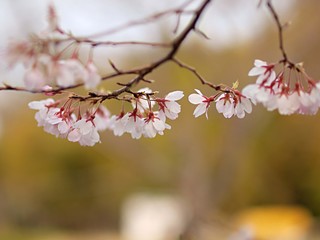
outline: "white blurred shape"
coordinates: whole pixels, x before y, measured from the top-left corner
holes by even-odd
[[[172,240],[179,239],[179,237],[184,231],[187,220],[187,215],[182,204],[177,198],[170,196],[158,196],[139,194],[129,198],[124,204],[122,214],[122,236],[124,240]]]
[[[230,240],[254,240],[254,231],[252,227],[248,225],[247,225],[238,230],[237,232],[233,233],[229,239]]]

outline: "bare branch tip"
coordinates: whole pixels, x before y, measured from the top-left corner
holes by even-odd
[[[209,40],[211,39],[207,36],[209,35],[207,35],[201,30],[197,28],[196,29],[195,27],[194,32],[198,34],[207,40]]]
[[[120,73],[121,72],[109,58],[108,61],[111,67],[118,73]]]

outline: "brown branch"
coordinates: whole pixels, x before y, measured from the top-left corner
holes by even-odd
[[[80,39],[73,37],[71,38],[62,40],[64,41],[68,40],[77,42],[78,43],[85,43],[89,44],[93,47],[102,46],[117,46],[130,45],[130,46],[134,45],[147,46],[154,47],[158,47],[169,48],[171,44],[167,43],[148,42],[132,41],[115,42],[113,41],[96,41],[88,39]]]
[[[189,0],[178,7],[173,9],[166,10],[166,11],[154,14],[148,17],[137,20],[132,21],[128,23],[121,25],[100,33],[94,34],[90,36],[79,38],[80,39],[91,39],[95,38],[104,37],[108,35],[110,35],[126,30],[126,29],[141,25],[148,24],[152,22],[156,21],[159,19],[167,16],[173,14],[181,15],[186,14],[194,14],[194,12],[192,11],[186,11],[182,10],[184,9],[191,4],[195,0]]]
[[[203,85],[206,85],[216,90],[216,91],[220,91],[222,88],[222,86],[220,85],[216,85],[212,83],[207,81],[198,73],[196,69],[184,63],[176,58],[173,58],[172,61],[178,65],[180,67],[186,69],[194,74],[200,81]]]
[[[4,84],[4,86],[0,87],[0,91],[11,91],[22,92],[26,92],[35,94],[39,94],[54,95],[62,93],[67,90],[73,89],[84,85],[81,83],[67,87],[63,87],[50,90],[40,90],[42,89],[36,90],[29,90],[25,88],[12,86],[7,84]]]
[[[196,10],[192,11],[193,17],[185,28],[173,41],[169,46],[171,48],[169,52],[163,57],[147,66],[135,69],[127,70],[119,70],[111,61],[110,63],[115,72],[106,76],[102,77],[102,80],[112,79],[119,76],[128,75],[137,75],[126,84],[120,84],[124,87],[107,94],[96,94],[89,93],[89,96],[82,98],[85,99],[100,98],[101,102],[107,99],[116,98],[122,93],[129,92],[132,87],[142,81],[151,82],[145,79],[146,76],[165,63],[169,61],[173,60],[176,54],[185,40],[192,31],[198,31],[196,26],[201,16],[205,9],[212,0],[203,0],[199,7]],[[25,89],[16,87],[8,86],[3,86],[0,90],[11,90],[29,92],[33,93],[56,94],[60,93],[64,91],[83,86],[83,82],[79,84],[74,85],[67,87],[61,87],[51,90],[36,90],[32,91]],[[171,10],[161,13],[157,15],[153,15],[152,18],[154,19],[172,12],[177,13],[182,13],[184,8],[195,0],[190,0],[177,9]],[[137,24],[146,23],[152,19],[150,18],[147,18],[143,21],[139,21],[128,24],[129,25],[133,25]],[[142,42],[121,42],[124,44],[142,44]],[[95,43],[93,41],[84,39],[83,41],[93,44]],[[110,44],[113,42],[104,42]],[[99,45],[98,41],[95,45]],[[151,45],[152,43],[146,43]],[[155,43],[153,44],[160,45]]]
[[[295,67],[295,64],[289,60],[286,52],[284,46],[284,39],[283,34],[284,26],[281,24],[280,19],[273,5],[272,4],[272,0],[267,0],[266,4],[276,23],[278,31],[279,39],[279,47],[283,57],[284,58],[280,61],[289,65],[289,67]]]
[[[114,98],[125,92],[129,92],[132,87],[140,82],[147,75],[165,63],[174,59],[174,57],[180,48],[183,42],[194,29],[196,29],[196,26],[202,14],[207,6],[212,0],[204,0],[196,11],[194,16],[184,30],[172,43],[172,47],[170,51],[165,56],[161,58],[157,61],[146,67],[134,71],[140,73],[123,87],[117,90],[112,92],[113,93],[99,95],[101,98],[101,102],[107,99]],[[123,72],[118,72],[117,75],[129,74],[125,71]],[[104,80],[110,77],[103,77]]]

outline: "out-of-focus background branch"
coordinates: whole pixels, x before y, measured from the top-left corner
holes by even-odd
[[[125,136],[118,138],[106,132],[101,135],[103,143],[93,148],[84,148],[44,133],[36,124],[33,114],[26,106],[31,99],[44,97],[22,93],[0,93],[0,102],[2,126],[0,143],[0,239],[120,239],[120,233],[123,228],[123,205],[133,196],[143,192],[145,201],[154,202],[163,196],[181,200],[188,211],[186,235],[194,239],[225,239],[236,232],[239,226],[267,239],[299,239],[308,234],[308,239],[315,239],[317,222],[320,211],[320,166],[320,161],[318,116],[281,116],[275,112],[268,112],[260,106],[255,107],[253,113],[244,119],[225,119],[216,113],[213,105],[209,110],[209,120],[192,118],[193,107],[186,100],[182,99],[182,113],[165,135],[152,140],[144,139],[137,141]],[[195,34],[183,45],[178,55],[179,59],[196,68],[206,79],[216,83],[224,82],[230,84],[239,78],[240,87],[256,80],[246,76],[255,58],[260,58],[269,62],[280,60],[281,54],[278,48],[277,30],[271,17],[266,8],[262,7],[258,9],[256,1],[214,1],[201,21],[200,27],[212,40],[206,40]],[[78,2],[73,0],[63,1],[56,0],[55,4],[63,26],[77,34],[92,34],[133,19],[141,18],[142,13],[148,15],[168,8],[172,1],[109,1]],[[320,75],[317,52],[320,48],[320,35],[317,30],[319,23],[318,11],[320,2],[313,0],[304,1],[273,1],[282,21],[292,21],[284,33],[286,51],[294,62],[303,61],[307,72],[317,80]],[[30,32],[39,31],[45,27],[46,1],[14,1],[4,0],[0,2],[1,42],[3,46],[12,38],[22,38]],[[97,62],[102,72],[107,73],[111,70],[106,60],[111,59],[119,66],[134,66],[148,62],[160,55],[162,50],[138,46],[101,48],[97,53]],[[193,74],[172,64],[167,64],[151,75],[157,82],[148,86],[163,93],[178,89],[190,94],[195,87],[207,94],[212,89],[201,86]],[[159,23],[133,29],[105,40],[144,40],[171,39],[176,19],[167,19]],[[9,74],[3,68],[1,79],[21,83],[21,69],[17,68]],[[117,103],[111,102],[105,105],[116,113],[121,108]],[[295,233],[296,238],[284,234],[280,227]],[[159,212],[152,217],[153,221],[160,218]],[[102,85],[107,88],[112,84],[107,82]],[[313,221],[315,227],[308,229]],[[184,1],[174,1],[178,5]],[[276,223],[281,218],[282,224]]]

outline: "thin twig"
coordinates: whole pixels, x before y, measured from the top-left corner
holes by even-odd
[[[132,87],[140,82],[147,75],[165,63],[172,60],[178,51],[185,39],[187,38],[191,31],[195,29],[198,21],[199,21],[200,17],[204,11],[207,6],[212,0],[204,0],[200,7],[195,11],[195,15],[187,26],[177,38],[173,41],[171,50],[162,58],[155,62],[149,66],[140,69],[139,72],[140,71],[139,75],[135,77],[135,78],[128,82],[126,86],[119,89],[111,93],[102,96],[101,102],[107,99],[113,98],[125,92],[129,91]]]
[[[272,0],[267,0],[266,4],[276,23],[278,29],[279,41],[279,47],[282,54],[283,58],[281,61],[281,62],[289,64],[290,67],[295,67],[295,64],[289,60],[286,52],[284,46],[284,39],[283,34],[284,26],[281,24],[280,19],[273,5],[272,4]]]
[[[148,17],[137,20],[135,20],[113,28],[103,32],[84,37],[78,38],[81,39],[92,39],[96,38],[103,37],[117,33],[118,33],[127,29],[130,28],[141,25],[148,24],[155,21],[168,15],[175,14],[181,15],[184,14],[194,14],[194,12],[192,11],[186,11],[182,10],[184,9],[191,4],[195,0],[189,0],[180,6],[176,8],[167,10],[159,13],[154,14]]]
[[[132,46],[132,45],[156,47],[160,47],[167,48],[171,46],[169,45],[171,44],[167,43],[147,42],[133,41],[113,42],[115,41],[96,41],[88,39],[81,40],[81,39],[76,38],[72,38],[68,40],[72,40],[78,43],[85,43],[89,44],[93,47],[102,46],[117,46],[128,45]]]
[[[197,31],[197,24],[201,16],[208,5],[212,0],[204,0],[197,9],[193,11],[193,17],[188,24],[184,29],[173,41],[169,46],[170,50],[167,54],[156,61],[146,66],[140,68],[128,70],[121,70],[117,67],[111,61],[110,63],[113,68],[116,72],[103,77],[102,76],[102,80],[112,79],[120,76],[129,75],[136,75],[135,77],[125,84],[119,89],[107,94],[96,94],[89,93],[87,97],[84,97],[80,99],[85,100],[95,98],[100,98],[102,102],[107,99],[117,98],[121,94],[126,92],[130,92],[130,89],[141,81],[145,81],[150,82],[145,77],[159,67],[167,62],[174,60],[175,62],[179,62],[175,58],[176,54],[185,40],[192,31]],[[84,85],[82,83],[67,87],[61,87],[56,89],[50,90],[38,90],[32,91],[25,89],[8,86],[4,86],[1,90],[9,90],[22,91],[34,93],[57,94],[70,89],[76,88]],[[184,8],[195,0],[189,0],[178,9],[171,10],[154,16],[151,18],[158,18],[155,16],[162,16],[162,14],[173,13],[182,13]],[[146,23],[152,19],[147,17],[144,21],[138,21],[133,23],[127,24],[128,26],[142,23]],[[203,83],[216,89],[217,90],[221,88],[212,84],[207,83],[203,78],[202,81]],[[124,44],[142,44],[142,42],[121,42]],[[89,43],[94,43],[92,40],[82,40]],[[146,43],[151,45],[152,43]],[[104,42],[107,43],[112,43],[110,42]],[[153,44],[160,45],[155,43]]]
[[[198,73],[196,69],[184,63],[176,58],[173,58],[172,61],[178,65],[180,67],[186,69],[194,74],[200,81],[203,85],[206,85],[216,90],[216,91],[220,91],[222,87],[221,85],[216,85],[212,83],[207,81]]]

